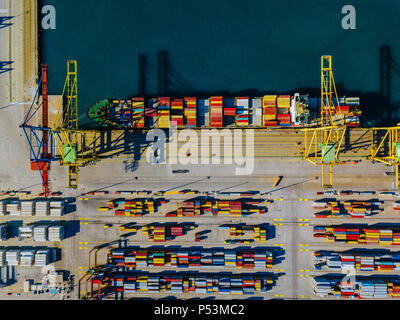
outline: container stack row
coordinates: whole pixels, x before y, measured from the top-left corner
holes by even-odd
[[[183,236],[185,232],[186,231],[184,227],[180,226],[145,226],[142,228],[142,232],[144,236],[147,236],[150,241],[159,242],[163,242],[172,240],[176,238],[176,237]]]
[[[186,201],[182,203],[182,207],[178,208],[176,212],[176,217],[188,217],[197,216],[201,215],[201,202],[199,201]],[[172,212],[171,214],[166,214],[166,216],[175,216]]]
[[[170,98],[168,97],[160,97],[159,99],[158,112],[157,114],[158,118],[158,127],[161,128],[170,128]]]
[[[278,125],[277,118],[277,111],[276,102],[277,96],[275,95],[267,95],[263,97],[263,126],[266,127],[275,127]]]
[[[314,217],[319,218],[323,218],[340,217],[344,218],[348,217],[353,218],[364,218],[370,216],[374,211],[379,209],[379,206],[384,202],[380,201],[373,201],[375,202],[367,201],[344,201],[341,203],[338,201],[319,201],[313,203],[313,210],[319,210],[323,209],[328,210],[322,212],[314,213]]]
[[[165,267],[184,268],[219,268],[268,269],[272,269],[273,259],[272,252],[261,250],[227,250],[221,249],[217,250],[211,249],[122,249],[113,249],[108,252],[108,257],[107,261],[110,266],[122,266],[136,268]]]
[[[187,97],[183,100],[185,100],[185,107],[184,111],[185,121],[185,126],[189,128],[193,128],[197,127],[197,117],[196,98],[194,97]]]
[[[344,271],[349,270],[367,272],[377,271],[382,272],[400,271],[400,254],[392,254],[368,253],[356,253],[322,252],[317,252],[314,253],[314,264],[316,269],[320,270],[323,268],[334,271]]]
[[[132,127],[135,128],[144,128],[145,126],[145,111],[144,98],[140,97],[136,97],[138,98],[133,98],[132,105]]]
[[[291,99],[289,95],[281,95],[277,97],[277,116],[278,126],[290,126],[291,124],[291,117],[290,113]]]
[[[221,294],[250,294],[264,293],[272,286],[273,282],[272,278],[266,276],[240,275],[223,275],[207,274],[179,275],[173,274],[169,275],[165,274],[161,275],[141,274],[136,274],[117,275],[105,275],[102,280],[103,284],[111,288],[116,291],[126,291],[142,293],[144,292],[151,293],[165,292],[175,294],[193,293],[200,294],[212,294],[216,293]]]
[[[196,216],[205,214],[214,215],[226,214],[232,217],[245,217],[251,214],[265,214],[265,208],[260,207],[256,206],[253,202],[225,200],[206,201],[202,200],[197,200],[195,201],[184,201],[177,210],[176,212],[167,213],[166,216],[169,217],[177,217]]]
[[[37,242],[56,241],[63,241],[65,234],[64,226],[60,225],[38,225],[36,226],[30,225],[28,226],[18,226],[18,236],[20,240],[23,240],[33,238],[33,241]]]
[[[365,228],[357,228],[353,227],[349,228],[345,227],[329,226],[315,226],[313,232],[313,236],[323,238],[328,242],[343,242],[355,244],[382,245],[400,245],[400,228],[387,228],[383,229]]]

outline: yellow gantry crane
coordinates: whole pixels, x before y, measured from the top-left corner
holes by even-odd
[[[56,118],[52,128],[52,134],[56,143],[58,151],[60,155],[61,164],[68,167],[68,188],[78,188],[78,177],[79,167],[83,166],[96,161],[96,143],[99,137],[99,132],[95,130],[80,130],[78,123],[78,88],[77,61],[73,60],[67,60],[67,74],[63,90],[62,99],[60,103]]]
[[[399,181],[400,152],[400,122],[397,127],[381,127],[383,128],[376,127],[370,129],[371,135],[371,154],[369,159],[373,161],[378,161],[385,164],[389,166],[395,166],[395,183],[396,189],[399,189],[400,184]]]
[[[332,57],[328,55],[321,56],[321,99],[320,122],[318,127],[303,129],[305,136],[304,154],[302,158],[309,161],[315,165],[320,165],[322,168],[322,176],[321,183],[323,188],[331,188],[333,183],[333,165],[340,165],[339,156],[346,132],[346,128],[344,116],[341,112],[338,98],[333,75],[332,64]],[[328,179],[326,179],[326,169],[328,169]],[[335,96],[337,105],[334,104],[333,99]]]

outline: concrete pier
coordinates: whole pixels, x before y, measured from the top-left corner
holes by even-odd
[[[0,16],[1,20],[0,31],[0,61],[1,65],[0,74],[0,106],[4,107],[12,103],[22,103],[31,101],[34,95],[36,87],[36,81],[38,74],[38,32],[37,9],[37,1],[27,0],[0,0]]]

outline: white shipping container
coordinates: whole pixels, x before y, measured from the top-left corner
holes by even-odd
[[[36,201],[35,210],[35,214],[38,216],[47,216],[49,213],[49,201]]]

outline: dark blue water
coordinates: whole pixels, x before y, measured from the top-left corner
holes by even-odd
[[[41,5],[50,4],[55,6],[57,13],[57,30],[41,30],[40,49],[41,60],[49,64],[50,94],[60,94],[65,78],[66,60],[72,58],[78,60],[79,76],[79,96],[81,113],[99,99],[113,97],[122,98],[138,94],[139,88],[138,81],[139,75],[138,60],[140,53],[146,56],[146,94],[157,94],[157,55],[160,50],[167,51],[172,72],[168,90],[184,95],[194,93],[219,93],[232,94],[258,92],[281,92],[294,93],[296,89],[314,89],[318,94],[320,83],[320,56],[326,53],[333,56],[335,79],[340,95],[359,95],[366,110],[365,116],[373,123],[398,117],[394,111],[400,98],[400,74],[396,61],[400,64],[399,26],[400,0],[354,0],[350,1],[316,0],[288,1],[280,0],[148,0],[144,1],[128,0],[42,0]],[[380,47],[387,45],[392,55],[390,67],[389,97],[385,97],[380,91]],[[356,7],[356,30],[344,30],[341,26],[342,15],[341,10],[347,3]]]

